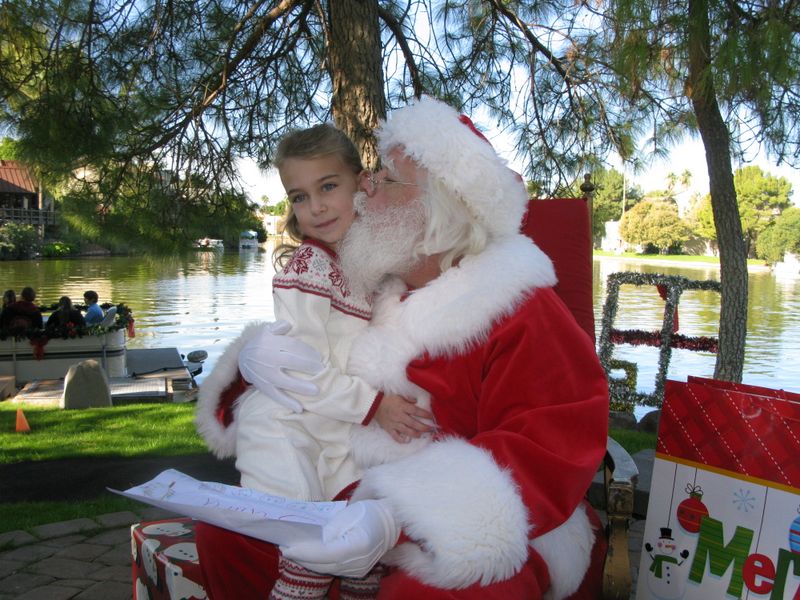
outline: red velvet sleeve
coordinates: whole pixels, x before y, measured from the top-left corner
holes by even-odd
[[[593,346],[561,302],[550,289],[537,290],[519,311],[496,327],[483,351],[476,429],[472,443],[488,449],[500,465],[511,470],[539,535],[564,521],[581,501],[605,452],[607,433],[608,398],[606,378]]]
[[[250,385],[237,370],[237,376],[222,392],[215,413],[217,420],[222,426],[227,427],[234,421],[233,409],[233,405],[236,399],[244,393]]]

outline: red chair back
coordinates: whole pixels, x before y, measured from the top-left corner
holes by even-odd
[[[592,241],[590,217],[586,200],[578,198],[531,200],[527,212],[523,219],[522,232],[532,238],[541,249],[550,257],[554,264],[558,282],[554,290],[574,315],[579,325],[595,340],[595,328],[592,293]]]

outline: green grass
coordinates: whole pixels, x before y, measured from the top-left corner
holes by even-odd
[[[107,456],[131,457],[136,456],[171,456],[202,453],[208,450],[193,426],[194,404],[134,404],[99,409],[67,410],[1,402],[0,407],[0,464],[65,458]],[[15,428],[17,408],[22,408],[31,428],[31,433],[16,433]]]
[[[656,434],[631,430],[613,429],[609,431],[609,436],[619,443],[630,455],[634,455],[641,450],[646,449],[654,449],[656,446]]]
[[[150,456],[175,456],[208,452],[207,448],[196,432],[193,424],[195,404],[134,404],[105,408],[68,411],[56,408],[45,408],[29,405],[0,402],[0,465],[20,462],[82,457],[116,456],[121,457]],[[27,530],[38,525],[127,510],[139,510],[147,505],[106,492],[99,497],[88,501],[0,503],[0,531]],[[31,428],[31,433],[15,433],[17,408],[22,408]]]
[[[26,502],[4,503],[0,504],[3,516],[0,520],[0,533],[18,530],[30,530],[36,526],[81,518],[91,518],[99,515],[123,511],[131,511],[136,512],[149,506],[142,503],[106,492],[99,498],[86,501],[56,502]]]
[[[690,263],[700,263],[719,264],[719,258],[714,256],[694,255],[679,255],[641,254],[630,252],[618,253],[599,250],[594,250],[592,255],[609,257],[630,258],[651,261],[672,261]],[[748,259],[747,264],[751,266],[763,266],[766,264],[764,260],[756,259]]]
[[[194,430],[194,404],[136,404],[107,408],[69,411],[0,402],[0,465],[19,462],[94,456],[174,456],[207,452],[206,447]],[[135,511],[145,508],[144,504],[106,492],[101,497],[87,501],[1,503],[0,533],[15,530],[28,530],[38,525],[127,510]],[[635,431],[613,430],[609,433],[632,455],[644,448],[655,448],[656,435]],[[22,407],[32,431],[26,434],[15,432],[16,409]]]

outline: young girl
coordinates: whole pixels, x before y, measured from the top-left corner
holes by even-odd
[[[235,406],[235,454],[242,485],[277,495],[303,500],[329,500],[361,476],[351,457],[349,440],[351,427],[374,420],[399,441],[430,429],[417,419],[431,419],[431,414],[398,395],[384,394],[344,372],[352,340],[367,326],[371,312],[369,299],[350,292],[337,264],[336,247],[354,220],[353,201],[363,169],[356,148],[342,132],[327,124],[291,133],[279,143],[275,162],[288,197],[285,229],[293,243],[277,247],[273,257],[283,268],[273,279],[275,317],[291,323],[290,335],[319,350],[328,368],[311,379],[320,389],[319,396],[300,399],[301,413],[251,388],[239,396]],[[204,411],[204,405],[218,406],[216,393],[231,373],[231,365],[247,342],[256,336],[252,325],[229,347],[202,387],[198,405],[198,428],[214,451],[222,455],[216,435],[216,416]],[[273,598],[324,598],[331,579],[281,560],[281,576],[273,591]],[[342,593],[367,598],[374,581],[342,581]]]

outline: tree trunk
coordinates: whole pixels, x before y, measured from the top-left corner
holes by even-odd
[[[716,97],[710,60],[710,30],[708,14],[708,0],[688,0],[689,18],[688,38],[689,48],[689,76],[687,87],[705,150],[709,179],[712,208],[719,247],[721,289],[721,304],[718,353],[714,377],[722,380],[741,381],[743,369],[747,314],[748,280],[746,252],[731,166],[729,133],[722,117]]]
[[[374,130],[379,120],[386,117],[378,8],[376,0],[336,0],[329,3],[329,68],[333,85],[332,110],[335,123],[350,137],[361,151],[364,164],[368,168],[376,168],[378,160]]]

